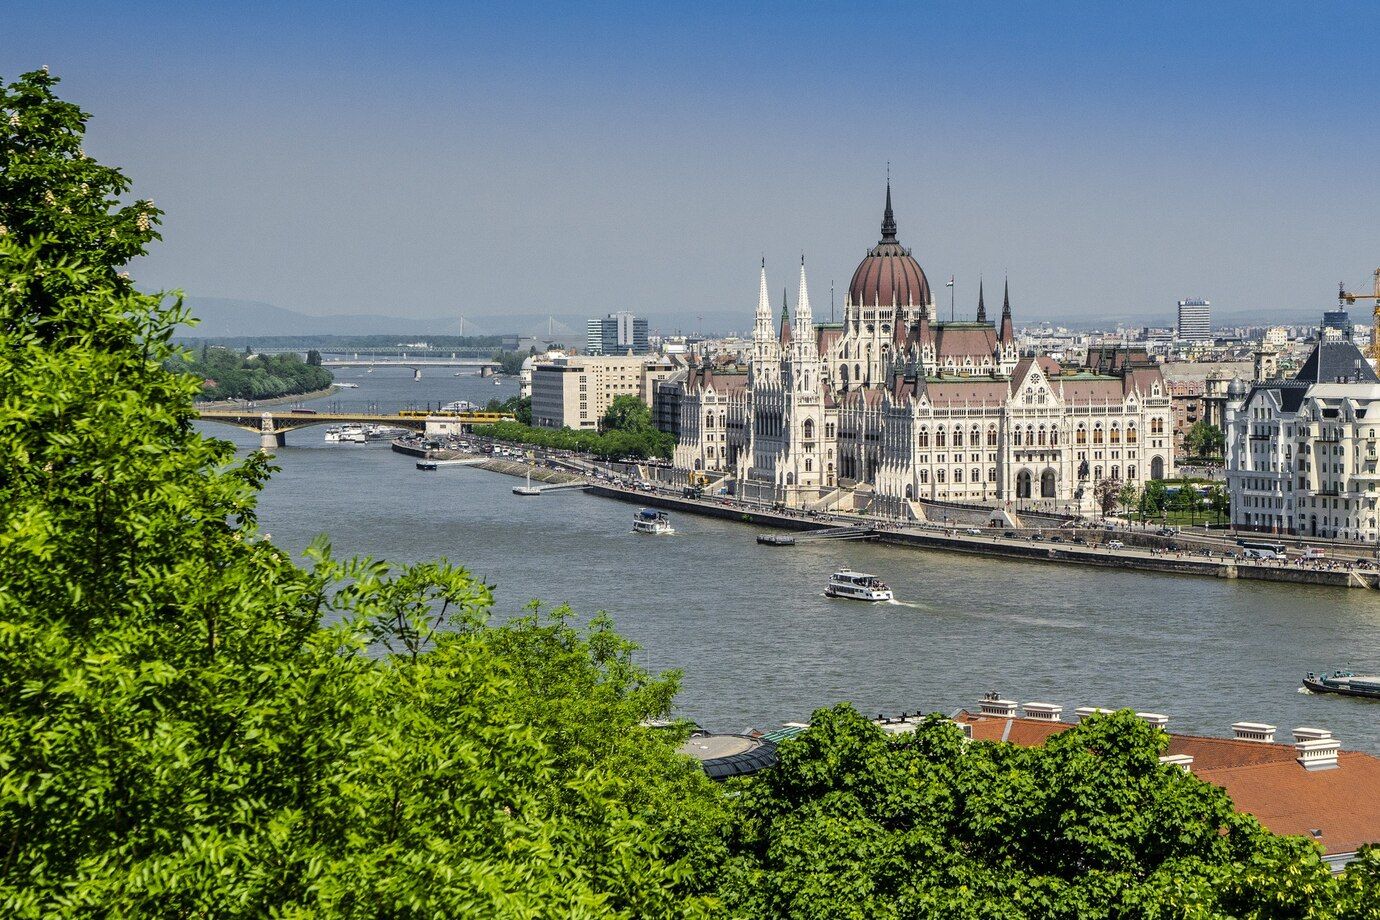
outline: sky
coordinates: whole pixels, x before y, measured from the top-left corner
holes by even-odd
[[[1380,5],[1240,3],[495,4],[427,3],[114,3],[8,0],[0,35],[0,79],[47,64],[63,81],[58,91],[91,113],[87,152],[125,171],[166,213],[163,241],[134,270],[143,287],[265,302],[311,314],[377,313],[401,317],[638,311],[659,328],[691,328],[695,315],[734,312],[750,325],[762,257],[772,290],[794,289],[803,252],[817,319],[877,238],[889,162],[899,234],[927,273],[945,314],[950,276],[959,311],[973,312],[980,276],[991,292],[1009,275],[1016,319],[1167,321],[1180,297],[1207,296],[1218,315],[1320,311],[1334,304],[1338,280],[1363,290],[1380,261],[1380,85],[1374,48]]]

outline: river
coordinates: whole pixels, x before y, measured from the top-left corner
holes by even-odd
[[[329,533],[338,554],[365,554],[404,562],[445,556],[496,586],[496,616],[510,615],[532,599],[611,614],[621,632],[641,644],[640,663],[653,670],[677,668],[684,672],[679,713],[718,731],[774,727],[842,699],[870,714],[971,709],[988,689],[1014,700],[1061,703],[1069,720],[1077,706],[1129,707],[1168,714],[1170,730],[1230,737],[1233,721],[1276,724],[1282,741],[1297,724],[1329,728],[1347,748],[1380,753],[1380,703],[1296,693],[1303,672],[1341,667],[1380,673],[1380,597],[1374,593],[984,559],[852,542],[759,547],[749,526],[676,514],[674,537],[634,536],[629,529],[634,506],[573,491],[523,499],[512,494],[513,478],[466,467],[424,472],[383,445],[327,445],[320,427],[290,433],[260,503],[261,525],[280,546],[299,553],[320,531]],[[336,379],[361,384],[312,405],[387,409],[466,398],[479,404],[516,394],[516,382],[430,368],[415,382],[409,369],[341,370]],[[844,566],[878,574],[892,585],[899,603],[877,606],[825,598],[821,590],[830,572]],[[258,436],[210,424],[205,430],[252,450]]]

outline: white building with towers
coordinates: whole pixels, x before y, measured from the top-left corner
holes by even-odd
[[[842,323],[815,322],[802,258],[794,318],[785,300],[775,322],[763,263],[748,373],[718,373],[709,365],[691,369],[683,388],[674,465],[699,481],[719,481],[742,497],[809,509],[869,510],[917,518],[925,517],[924,502],[956,502],[1075,513],[1091,511],[1095,484],[1100,480],[1136,484],[1173,474],[1169,391],[1157,366],[1141,353],[1098,354],[1097,364],[1069,370],[1046,357],[1018,353],[1008,284],[999,321],[989,320],[981,283],[974,320],[939,321],[926,273],[899,240],[888,183],[880,239],[857,267],[845,297]]]

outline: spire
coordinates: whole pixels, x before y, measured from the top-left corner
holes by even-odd
[[[780,343],[783,347],[790,344],[791,340],[791,326],[787,303],[787,289],[783,286],[783,296],[779,335]]]
[[[896,242],[897,236],[897,227],[892,207],[890,181],[888,177],[884,214],[881,226],[882,238],[881,242]]]
[[[759,289],[759,303],[757,309],[757,316],[759,319],[765,317],[769,324],[771,316],[771,311],[765,269],[765,260],[763,256],[761,269]]]
[[[1010,302],[1009,297],[1009,278],[1005,283],[1000,333],[999,339],[1003,345],[1014,345],[1014,335]]]
[[[976,318],[978,322],[986,322],[986,315],[983,291],[983,284],[980,277],[979,296],[979,301],[977,309],[977,314]],[[763,290],[765,293],[765,285]],[[763,283],[765,284],[765,279]]]
[[[807,333],[813,324],[812,312],[809,301],[804,258],[802,253],[796,316],[796,323]]]

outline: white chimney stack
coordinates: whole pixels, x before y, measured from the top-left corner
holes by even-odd
[[[1164,714],[1147,712],[1137,712],[1135,716],[1163,730],[1167,730],[1168,716]]]
[[[1109,714],[1114,712],[1114,710],[1101,707],[1080,707],[1075,710],[1075,714],[1080,722],[1093,715],[1102,714]]]
[[[1187,754],[1169,754],[1160,756],[1159,761],[1163,764],[1178,766],[1186,772],[1191,772],[1191,766],[1194,760],[1194,756]]]
[[[1056,722],[1060,722],[1063,707],[1057,704],[1042,702],[1027,702],[1023,707],[1024,716],[1029,719]]]
[[[982,715],[1004,718],[1015,718],[1018,705],[1016,701],[998,698],[995,693],[989,693],[980,702],[980,711]]]
[[[1308,727],[1301,726],[1295,728],[1292,733],[1296,743],[1307,740],[1317,740],[1332,739],[1332,734],[1330,730],[1312,727]]]
[[[1334,738],[1329,730],[1302,726],[1294,729],[1293,734],[1295,740],[1296,760],[1306,770],[1311,771],[1331,769],[1339,766],[1340,741]]]
[[[1232,726],[1236,739],[1264,743],[1273,743],[1276,726],[1262,723],[1246,722],[1236,722]]]

